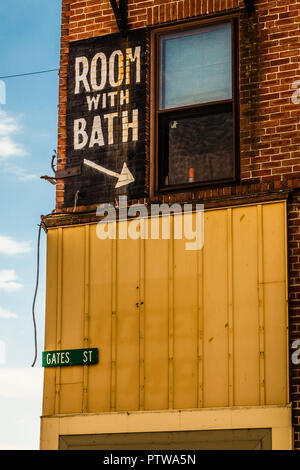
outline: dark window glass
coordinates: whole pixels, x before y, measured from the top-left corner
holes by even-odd
[[[165,142],[167,157],[161,183],[162,186],[197,182],[214,181],[231,178],[234,176],[234,167],[232,158],[233,152],[233,119],[232,112],[219,112],[215,113],[209,113],[194,117],[188,116],[168,119],[168,128],[164,127],[167,132],[167,138]]]

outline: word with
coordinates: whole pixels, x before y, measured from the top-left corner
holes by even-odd
[[[110,107],[114,107],[118,105],[121,106],[125,103],[125,104],[129,104],[129,91],[127,88],[126,90],[114,91],[97,95],[92,97],[88,95],[87,98],[87,102],[89,111],[98,110],[99,105],[104,109],[109,105]]]

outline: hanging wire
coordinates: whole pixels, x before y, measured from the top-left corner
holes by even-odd
[[[40,258],[40,245],[41,231],[42,227],[47,233],[47,228],[44,222],[43,221],[38,225],[39,229],[38,233],[37,252],[37,259],[36,280],[36,284],[32,308],[32,314],[34,329],[34,340],[35,354],[34,359],[32,365],[33,368],[35,364],[37,359],[37,332],[35,314],[35,306],[38,289],[39,283]],[[76,193],[75,198],[75,204],[74,209],[76,210],[77,201],[79,192],[79,189]],[[70,215],[70,212],[64,211],[59,214]],[[46,216],[41,216],[43,219],[54,214],[50,213]],[[88,211],[84,212],[81,213],[87,213],[96,212],[94,211]]]
[[[55,149],[54,149],[53,153],[54,152],[52,157],[51,164],[52,171],[53,171],[55,175],[56,171],[54,164],[55,159],[57,159],[57,153]]]
[[[6,79],[20,77],[28,76],[32,75],[43,74],[58,71],[60,70],[57,67],[56,69],[52,69],[39,71],[24,73],[17,74],[4,76],[0,76],[0,79]]]
[[[34,335],[35,353],[34,360],[32,364],[33,368],[35,364],[37,359],[37,332],[35,316],[35,306],[38,289],[39,281],[39,275],[40,255],[40,243],[41,231],[43,224],[44,223],[40,223],[39,226],[38,236],[37,251],[37,259],[36,280],[36,284],[32,308],[32,314],[34,329]]]

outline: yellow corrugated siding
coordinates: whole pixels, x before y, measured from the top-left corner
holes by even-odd
[[[270,203],[206,211],[204,218],[204,249],[197,251],[185,251],[185,240],[99,240],[96,235],[96,224],[48,230],[47,294],[45,350],[98,347],[100,352],[100,363],[92,366],[45,369],[44,415],[65,413],[160,409],[284,404],[288,402],[286,263],[286,241],[285,202]]]

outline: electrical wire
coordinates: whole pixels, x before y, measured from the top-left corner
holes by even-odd
[[[43,221],[38,225],[39,227],[38,235],[37,248],[37,258],[36,279],[36,283],[33,301],[32,308],[32,315],[34,331],[34,345],[35,353],[33,362],[31,367],[34,367],[37,359],[37,331],[35,315],[35,306],[37,295],[39,283],[40,260],[40,245],[41,231],[43,227],[47,233],[47,228],[44,222]],[[70,212],[62,212],[62,214],[70,215]],[[51,213],[46,216],[40,216],[42,217],[46,217],[54,214]],[[89,210],[88,213],[90,212]]]
[[[42,221],[39,225],[37,248],[37,258],[36,279],[36,283],[33,301],[32,308],[32,315],[34,331],[34,345],[35,353],[33,362],[31,367],[34,367],[37,359],[37,331],[35,315],[35,306],[37,295],[39,283],[40,258],[40,245],[41,231],[44,226],[44,228],[47,233],[47,228],[44,222]],[[61,212],[60,214],[70,215],[70,212]],[[78,195],[79,191],[77,191],[74,199],[78,199]],[[51,213],[46,216],[40,216],[43,217],[43,218],[54,214],[52,213]],[[95,211],[88,211],[86,212],[82,212],[85,213],[90,213]],[[76,207],[77,200],[75,202],[75,206],[74,211]]]
[[[42,71],[38,71],[26,73],[11,75],[4,76],[0,76],[0,79],[5,79],[19,77],[27,76],[31,75],[42,74],[56,71],[60,71],[59,70],[58,68],[54,69],[51,69]]]
[[[34,335],[35,353],[34,360],[32,364],[33,368],[35,364],[37,359],[37,332],[35,316],[35,306],[38,289],[39,281],[39,275],[40,255],[40,243],[41,231],[43,224],[44,223],[40,223],[39,226],[38,236],[37,251],[37,259],[36,280],[36,284],[32,308],[32,314],[34,329]]]

